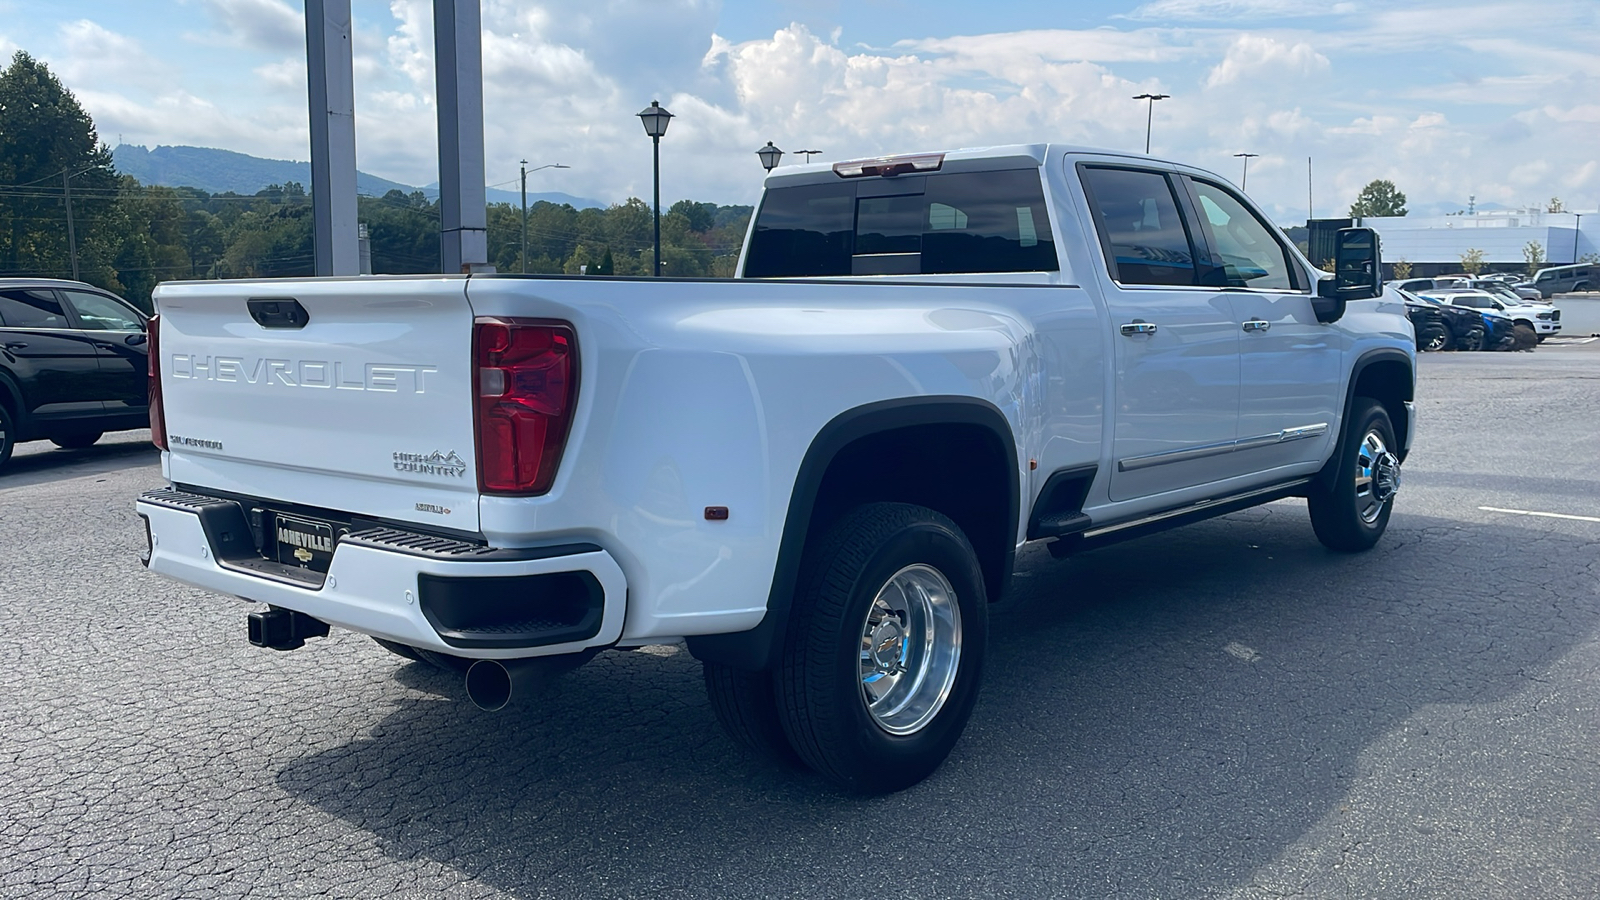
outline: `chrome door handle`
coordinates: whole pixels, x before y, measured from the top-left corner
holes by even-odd
[[[1265,332],[1271,327],[1271,323],[1260,319],[1256,319],[1244,322],[1242,327],[1245,332]]]
[[[1136,319],[1134,322],[1122,324],[1120,327],[1121,334],[1128,336],[1143,334],[1154,334],[1157,330],[1157,324],[1145,322]]]

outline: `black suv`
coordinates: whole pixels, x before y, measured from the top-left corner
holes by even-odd
[[[118,297],[87,284],[65,280],[0,278],[0,466],[6,464],[18,442],[47,439],[66,449],[90,447],[105,432],[149,427],[147,383],[148,348],[144,314]]]

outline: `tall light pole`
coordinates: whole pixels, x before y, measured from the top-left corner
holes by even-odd
[[[1578,213],[1574,213],[1575,218],[1574,239],[1572,259],[1572,263],[1578,263],[1578,259],[1579,237],[1581,233],[1581,220],[1584,214]],[[76,277],[76,269],[75,271],[75,279]]]
[[[652,275],[658,278],[661,274],[660,210],[659,144],[660,139],[665,133],[673,114],[653,100],[651,106],[637,114],[641,121],[646,132],[652,138],[654,150],[654,267]]]
[[[1148,155],[1150,151],[1150,141],[1151,125],[1153,117],[1153,105],[1155,101],[1166,99],[1172,95],[1162,94],[1143,93],[1145,94],[1135,95],[1133,99],[1144,99],[1148,101],[1147,116],[1147,136],[1145,149],[1145,153]]]
[[[811,156],[821,154],[821,150],[812,149],[810,150],[805,150],[793,151],[798,155],[804,155],[806,158],[805,162],[809,163]]]
[[[756,154],[765,170],[769,172],[778,165],[783,154],[782,150],[776,147],[772,141],[768,141],[765,146],[757,150]]]
[[[537,167],[531,170],[527,168],[527,160],[523,158],[520,162],[521,170],[521,237],[520,272],[526,275],[527,229],[527,202],[526,179],[530,171],[536,172],[548,168],[558,168],[563,169],[571,167],[561,164],[549,164]]]
[[[1240,188],[1244,190],[1247,186],[1248,165],[1249,159],[1258,157],[1260,155],[1255,153],[1242,152],[1234,154],[1234,157],[1243,159],[1243,170]]]

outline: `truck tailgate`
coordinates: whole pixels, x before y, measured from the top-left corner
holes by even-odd
[[[435,277],[167,283],[155,295],[161,322],[159,351],[171,480],[176,484],[461,531],[477,531],[478,519],[471,362],[473,317],[461,277]],[[308,316],[304,326],[252,313],[250,300],[297,302]]]

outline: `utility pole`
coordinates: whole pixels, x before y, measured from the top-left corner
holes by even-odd
[[[521,247],[519,259],[520,265],[520,273],[526,274],[527,232],[527,194],[526,190],[527,178],[527,160],[523,158],[520,162],[521,202]]]
[[[1312,184],[1312,157],[1308,155],[1307,160],[1308,184],[1308,220],[1314,218],[1314,214]]]
[[[526,181],[529,171],[535,172],[549,168],[565,169],[570,167],[559,163],[540,166],[531,170],[527,168],[528,159],[520,159],[521,175],[521,255],[520,272],[526,275],[527,231],[527,202]]]
[[[66,219],[72,275],[72,280],[80,280],[79,263],[76,242],[70,190],[70,168],[63,170],[64,197],[66,210]]]

